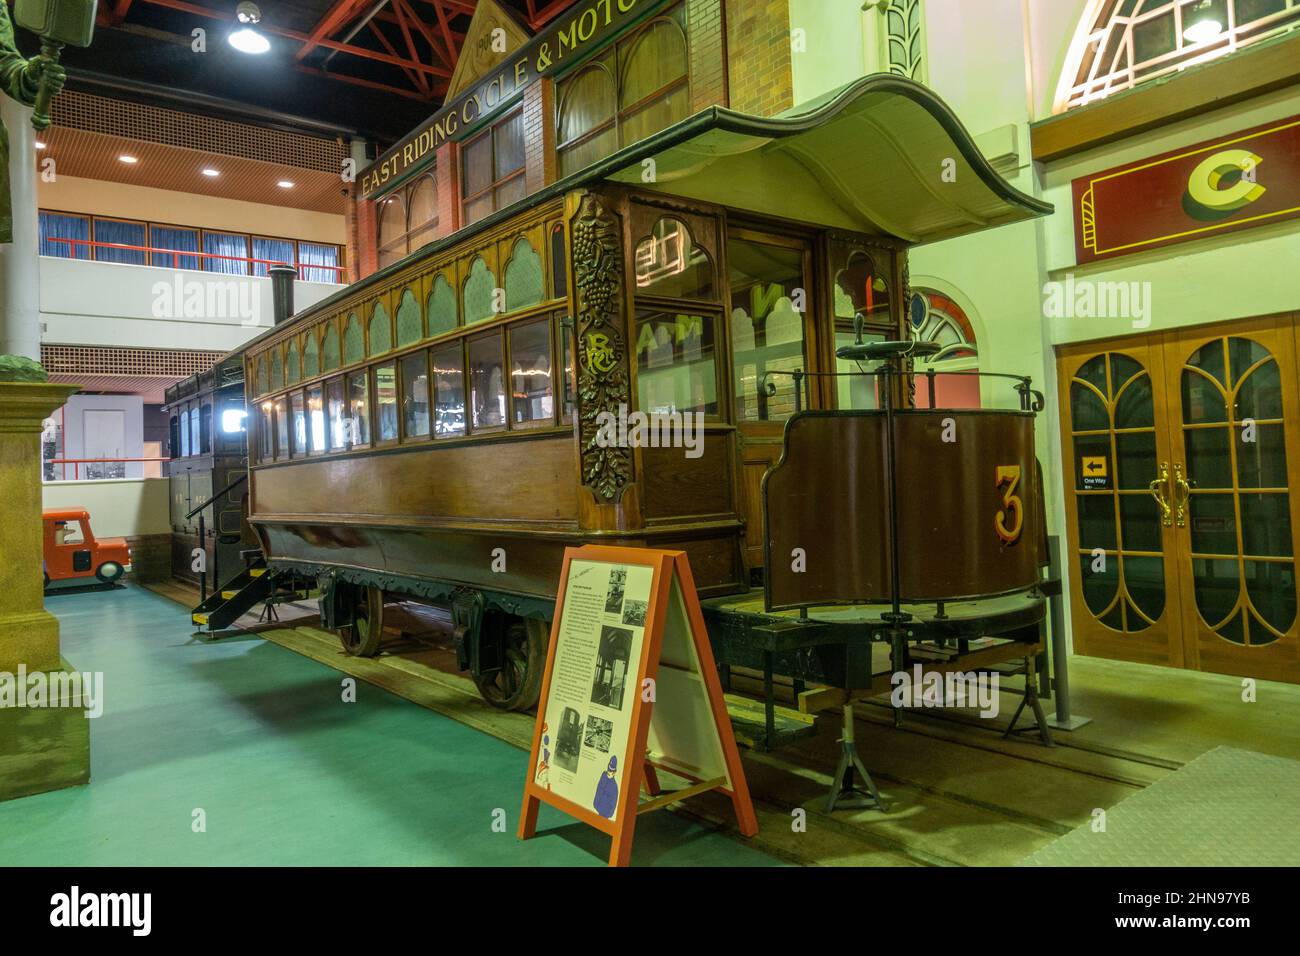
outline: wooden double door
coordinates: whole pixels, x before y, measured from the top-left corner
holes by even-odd
[[[1300,313],[1295,313],[1058,348],[1068,538],[1072,560],[1072,615],[1075,650],[1083,654],[1300,683],[1300,625],[1297,621],[1296,555],[1300,542],[1300,371],[1297,366]]]

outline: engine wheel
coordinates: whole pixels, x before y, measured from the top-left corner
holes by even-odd
[[[116,562],[109,561],[100,565],[96,572],[97,578],[102,582],[110,584],[116,582],[123,576],[124,572],[123,566]]]
[[[523,711],[533,709],[539,700],[549,641],[550,628],[547,622],[534,619],[517,619],[507,625],[504,643],[506,665],[493,675],[474,679],[477,688],[487,702],[500,709]]]
[[[355,608],[352,623],[340,629],[339,634],[344,650],[350,655],[362,657],[373,657],[378,653],[382,640],[384,621],[384,592],[380,588],[369,586],[360,589],[361,594]]]

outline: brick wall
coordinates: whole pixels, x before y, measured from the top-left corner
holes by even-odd
[[[352,185],[353,195],[346,201],[346,220],[347,236],[346,265],[349,282],[355,282],[377,271],[376,222],[376,204],[372,201],[355,199],[356,186]]]
[[[448,142],[437,148],[435,156],[435,173],[438,209],[438,224],[435,235],[439,238],[447,236],[456,231],[460,224],[458,147],[456,143]]]
[[[728,100],[724,29],[723,0],[687,0],[686,10],[688,25],[689,58],[691,81],[691,110],[692,114],[713,105],[727,105]]]
[[[526,167],[526,190],[529,195],[556,181],[556,171],[554,111],[554,82],[548,77],[525,88],[523,97],[522,118],[524,128]]]
[[[125,537],[131,553],[132,570],[126,578],[137,583],[152,582],[167,580],[171,576],[172,544],[172,535],[168,533]]]
[[[793,97],[788,0],[725,0],[726,49],[730,106],[736,110],[757,115],[771,116],[793,105]]]

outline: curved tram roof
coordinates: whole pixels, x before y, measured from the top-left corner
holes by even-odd
[[[894,237],[915,245],[950,238],[1053,213],[1053,205],[1018,191],[992,168],[952,110],[926,86],[892,74],[872,74],[773,118],[756,117],[719,106],[710,107],[437,241],[315,304],[310,311],[316,314],[364,287],[376,285],[417,259],[429,258],[544,201],[585,185],[608,181],[824,227]],[[296,322],[296,318],[270,329],[231,353],[236,354]],[[655,162],[653,182],[643,180],[646,159]],[[945,160],[955,161],[955,176],[943,176]]]

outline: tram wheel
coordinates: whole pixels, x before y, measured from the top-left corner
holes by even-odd
[[[487,702],[500,709],[524,711],[535,707],[539,699],[549,640],[550,628],[547,622],[530,618],[512,621],[506,628],[505,641],[506,666],[492,675],[474,679],[479,692]]]
[[[382,640],[384,621],[384,592],[380,588],[368,586],[360,589],[360,594],[353,615],[352,623],[340,629],[339,634],[344,650],[350,655],[362,657],[373,657],[378,653]]]

